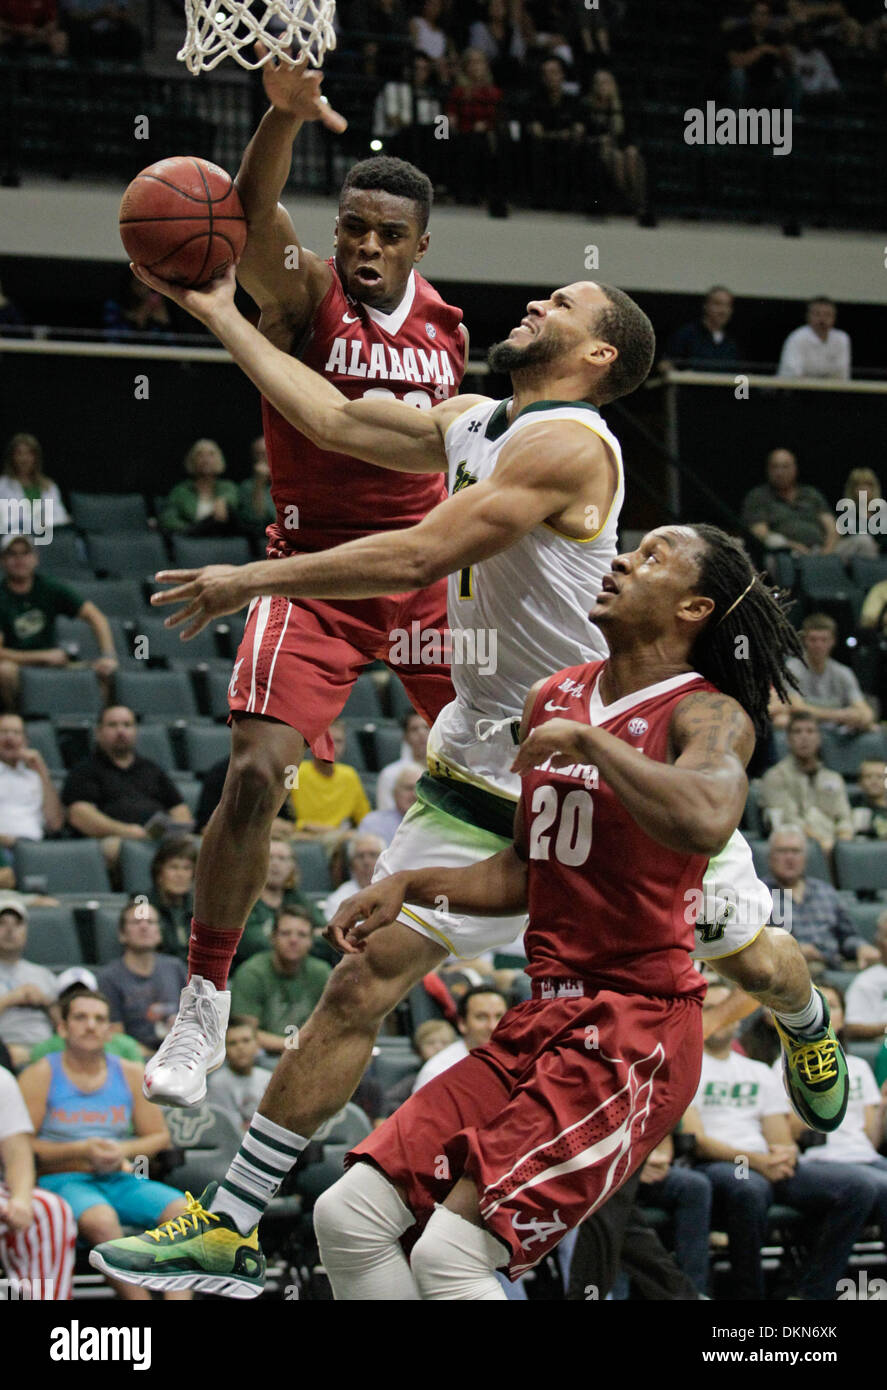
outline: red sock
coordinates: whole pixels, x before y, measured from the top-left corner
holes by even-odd
[[[211,982],[220,990],[225,990],[232,961],[242,934],[242,930],[223,930],[212,927],[192,917],[189,944],[189,976],[198,975]]]

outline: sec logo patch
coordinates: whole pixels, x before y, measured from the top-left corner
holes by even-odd
[[[630,720],[627,727],[629,734],[634,737],[639,737],[646,733],[648,728],[648,722],[644,719],[640,717],[635,717]]]

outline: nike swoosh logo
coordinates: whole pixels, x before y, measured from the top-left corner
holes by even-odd
[[[346,313],[342,315],[343,322],[350,323],[359,321],[359,316],[351,316]]]
[[[559,706],[549,701],[545,703],[544,709],[549,712],[562,711],[568,711],[570,707],[563,706]]]

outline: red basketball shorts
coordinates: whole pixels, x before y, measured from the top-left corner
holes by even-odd
[[[432,1212],[463,1174],[474,1179],[480,1196],[480,1210],[487,1227],[511,1249],[508,1274],[513,1280],[537,1264],[562,1238],[614,1194],[679,1121],[694,1097],[701,1069],[702,1045],[701,1010],[698,1002],[595,991],[587,984],[588,996],[525,1001],[508,1012],[490,1042],[422,1088],[347,1156],[348,1164],[361,1158],[373,1162],[398,1188],[418,1220],[404,1238],[412,1246]]]
[[[326,729],[339,715],[362,668],[378,658],[388,663],[395,630],[410,632],[415,622],[420,632],[447,630],[445,578],[424,590],[398,596],[333,602],[267,597],[252,601],[229,685],[229,707],[232,713],[245,712],[275,719],[299,730],[317,756],[332,760],[334,747]],[[455,698],[447,664],[391,667],[399,676],[415,709],[432,725],[441,709]]]

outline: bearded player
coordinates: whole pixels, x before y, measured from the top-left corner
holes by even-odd
[[[459,310],[448,305],[413,268],[427,252],[431,184],[424,174],[404,161],[381,157],[357,164],[348,174],[340,197],[333,256],[325,260],[300,245],[288,213],[278,201],[290,170],[293,141],[303,120],[321,119],[334,131],[346,124],[319,96],[320,74],[305,72],[305,59],[294,68],[265,66],[264,85],[271,104],[245,154],[236,180],[248,221],[248,240],[236,276],[261,309],[260,334],[285,354],[297,354],[350,398],[397,399],[423,411],[457,393],[468,350]],[[251,606],[229,686],[232,733],[231,755],[221,800],[206,830],[198,859],[189,954],[189,983],[183,994],[176,1025],[146,1072],[148,1095],[169,1104],[197,1103],[205,1093],[205,1073],[194,1074],[191,1088],[164,1088],[164,1068],[184,1060],[194,1038],[209,1038],[211,1066],[224,1061],[224,1035],[231,998],[225,984],[239,937],[266,875],[270,826],[286,795],[285,771],[301,762],[307,743],[322,759],[334,757],[328,726],[339,714],[362,667],[389,656],[389,631],[416,624],[435,633],[446,627],[446,587],[443,579],[421,592],[400,581],[373,597],[346,602],[297,601],[263,595]],[[313,553],[376,530],[390,533],[415,524],[446,496],[442,473],[394,473],[357,459],[347,451],[322,451],[263,398],[263,420],[277,520],[269,530],[269,555]],[[398,672],[413,706],[430,724],[454,695],[443,657],[433,664],[399,665]]]
[[[520,707],[539,653],[563,642],[572,653],[600,640],[587,621],[586,586],[604,582],[610,513],[621,498],[617,447],[588,401],[613,399],[628,370],[646,372],[652,352],[651,337],[641,358],[637,349],[638,307],[618,291],[588,283],[569,287],[529,307],[527,319],[494,354],[494,364],[511,366],[516,394],[510,402],[459,400],[421,417],[398,406],[346,402],[311,372],[277,354],[236,313],[224,284],[207,293],[177,293],[179,301],[209,324],[266,394],[311,434],[396,466],[440,466],[441,449],[457,491],[423,523],[382,544],[372,539],[342,546],[324,556],[166,576],[185,581],[165,597],[186,602],[173,622],[186,621],[195,633],[216,613],[233,611],[270,584],[285,592],[369,592],[399,572],[431,577],[437,565],[458,571],[450,580],[450,626],[484,617],[496,624],[503,656],[494,676],[456,667],[457,700],[439,717],[430,741],[432,775],[420,782],[419,799],[376,871],[383,874],[438,861],[444,852],[452,864],[471,863],[508,844],[518,786],[509,771]],[[234,1226],[248,1236],[240,1253],[246,1260],[258,1217],[315,1127],[349,1097],[368,1059],[379,1023],[400,996],[450,950],[467,955],[512,938],[523,914],[497,919],[435,912],[410,902],[363,953],[340,965],[296,1048],[285,1056],[206,1220],[225,1221],[223,1246]],[[719,944],[723,953],[745,954],[745,982],[805,1024],[808,1007],[821,1028],[823,1015],[798,952],[806,991],[770,940],[749,951],[767,916],[770,900],[752,922],[734,922]],[[214,1262],[190,1266],[195,1286],[248,1295],[262,1284]],[[737,835],[729,840],[726,884],[739,887],[735,864],[756,883],[745,843]],[[577,523],[603,507],[606,525],[583,546]],[[582,684],[568,679],[550,709],[567,709],[583,695]],[[172,1278],[177,1257],[164,1250],[164,1267]],[[170,1234],[189,1242],[195,1228]]]

